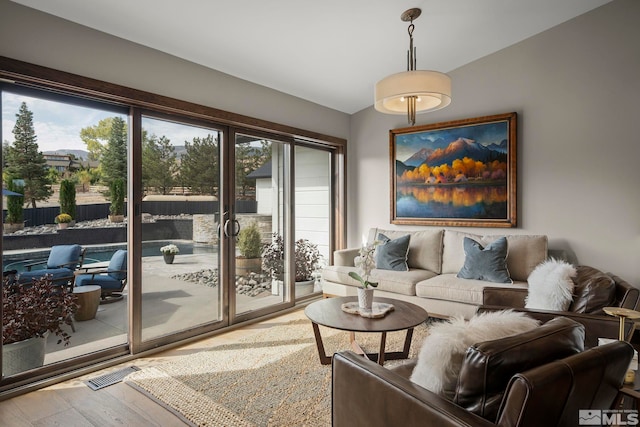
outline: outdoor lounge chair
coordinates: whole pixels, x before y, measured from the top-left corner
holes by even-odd
[[[88,285],[98,285],[102,288],[101,295],[101,303],[108,303],[117,301],[123,298],[122,292],[127,283],[127,250],[117,250],[112,256],[107,268],[97,269],[92,269],[90,264],[83,268],[79,269],[76,273],[75,286],[78,287]]]
[[[53,283],[57,285],[67,285],[72,288],[74,284],[74,273],[77,268],[81,267],[84,260],[85,249],[79,245],[75,244],[71,245],[55,245],[51,247],[50,253],[48,259],[24,265],[27,271],[20,272],[16,277],[19,283],[26,283],[31,282],[35,279],[39,279],[46,275],[51,277]],[[34,269],[37,266],[44,266],[44,268]]]

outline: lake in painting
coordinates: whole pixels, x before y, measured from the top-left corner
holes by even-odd
[[[397,216],[401,217],[424,218],[454,218],[497,219],[505,218],[507,214],[507,190],[505,185],[489,186],[428,186],[404,185],[398,187],[396,205]]]

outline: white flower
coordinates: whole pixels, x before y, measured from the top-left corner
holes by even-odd
[[[354,259],[354,264],[359,270],[361,274],[359,275],[350,273],[349,275],[360,282],[365,288],[370,285],[374,287],[378,284],[368,281],[372,271],[375,267],[375,260],[374,255],[376,246],[383,242],[376,240],[371,244],[361,247],[359,254],[361,254]]]
[[[160,251],[164,254],[175,254],[179,253],[179,248],[174,244],[170,244],[160,248]]]

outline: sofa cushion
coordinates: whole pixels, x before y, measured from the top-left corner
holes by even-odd
[[[476,305],[483,305],[483,290],[488,287],[495,287],[500,288],[506,286],[503,284],[493,283],[482,280],[468,279],[463,279],[456,277],[456,274],[443,274],[424,280],[416,284],[416,295],[420,297],[459,302]],[[527,288],[527,282],[514,282],[508,287]]]
[[[460,316],[444,322],[438,323],[430,327],[428,335],[421,346],[416,365],[411,375],[410,380],[433,392],[449,399],[453,399],[458,376],[465,353],[471,345],[481,342],[496,339],[531,330],[539,326],[539,322],[521,312],[516,312],[510,310],[487,312],[477,315],[466,321]]]
[[[477,344],[468,349],[460,370],[454,402],[472,412],[494,422],[507,385],[513,375],[583,351],[584,347],[584,326],[577,322],[564,317],[558,317],[533,330],[509,337]]]
[[[465,254],[465,261],[463,266],[456,276],[460,278],[484,280],[499,283],[512,283],[506,263],[508,248],[507,241],[505,237],[495,240],[485,247],[471,238],[465,237],[463,243]]]
[[[616,284],[612,277],[592,267],[586,266],[578,266],[576,269],[576,276],[573,280],[575,284],[573,300],[569,308],[569,311],[581,313],[601,313],[604,307],[615,305],[615,300]]]
[[[375,248],[375,256],[376,268],[385,270],[402,271],[408,271],[407,259],[411,234],[410,234],[391,240],[386,235],[379,233],[376,239],[382,243]]]
[[[549,259],[538,265],[530,275],[528,279],[529,291],[525,301],[525,308],[530,309],[535,309],[559,311],[567,311],[571,303],[572,299],[574,284],[572,279],[576,274],[576,270],[574,266],[562,260]]]
[[[548,250],[547,243],[547,236],[541,235],[506,235],[508,245],[507,266],[512,280],[525,282],[535,267],[546,259]],[[463,267],[465,258],[463,244],[464,237],[469,237],[485,246],[503,235],[487,235],[483,236],[451,230],[445,230],[443,238],[442,261],[442,273],[456,273]]]
[[[402,272],[387,270],[374,269],[369,280],[378,283],[377,289],[412,296],[416,295],[416,283],[437,275],[429,270],[412,269]],[[358,272],[357,267],[337,266],[326,266],[322,272],[322,279],[331,282],[343,284],[349,286],[359,287],[361,284],[349,276],[349,272]]]
[[[368,243],[374,242],[379,232],[391,239],[396,239],[408,233],[411,235],[407,262],[409,269],[420,269],[429,270],[438,274],[441,272],[442,260],[442,239],[444,232],[442,229],[413,231],[401,230],[385,230],[374,228],[369,230]]]

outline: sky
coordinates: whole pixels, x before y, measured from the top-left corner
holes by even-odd
[[[97,125],[100,120],[118,115],[116,113],[72,105],[10,93],[5,91],[2,95],[2,141],[12,143],[14,139],[13,130],[20,106],[23,101],[27,103],[27,107],[33,114],[34,129],[37,136],[37,141],[40,151],[53,151],[63,149],[86,150],[86,146],[79,136],[82,128]],[[145,119],[143,125],[150,135],[154,134],[159,137],[164,135],[168,137],[173,145],[184,145],[185,140],[191,141],[195,137],[205,137],[210,134],[211,130],[181,125],[159,120]]]

